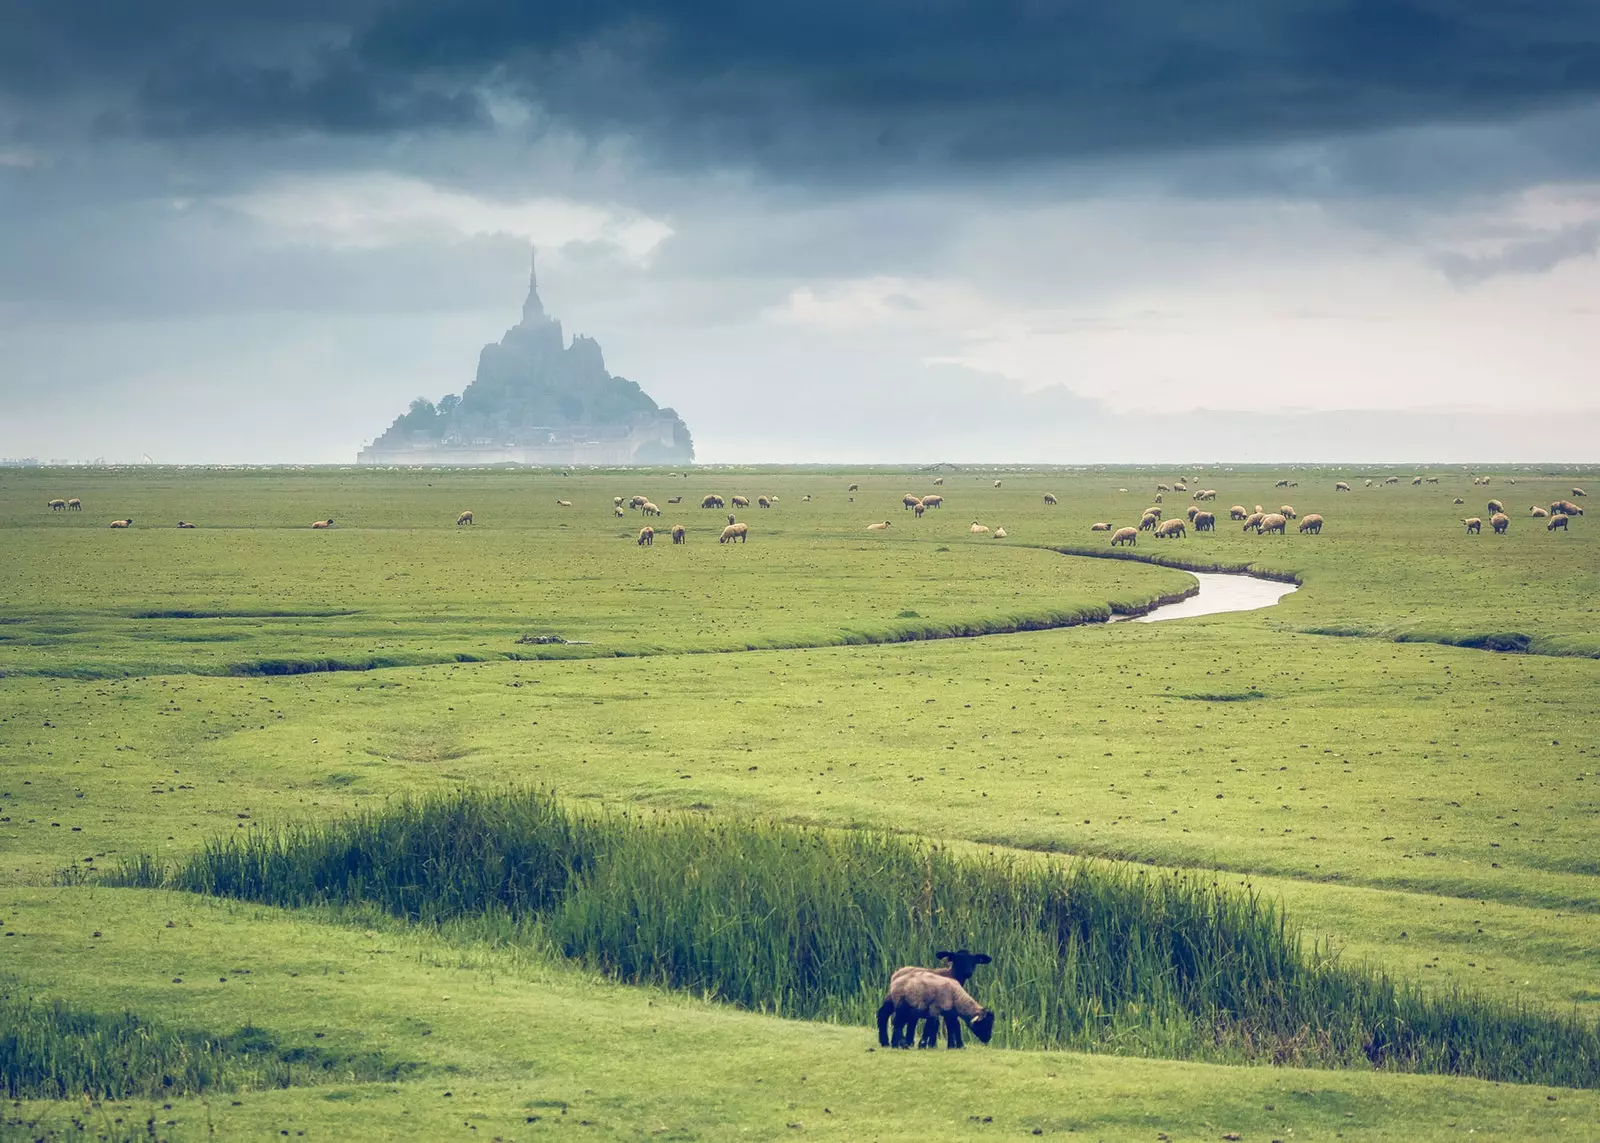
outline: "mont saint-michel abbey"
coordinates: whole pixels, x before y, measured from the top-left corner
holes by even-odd
[[[535,466],[685,464],[693,461],[693,443],[687,427],[673,409],[660,407],[634,382],[607,372],[599,343],[580,334],[566,345],[560,321],[547,316],[538,294],[535,264],[520,322],[497,343],[482,348],[475,379],[458,396],[447,396],[436,404],[420,398],[357,458],[360,464],[411,465],[525,464]]]

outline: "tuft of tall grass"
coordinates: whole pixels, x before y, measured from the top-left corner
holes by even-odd
[[[177,1095],[202,1091],[277,1088],[314,1082],[394,1079],[415,1070],[417,1065],[391,1063],[376,1053],[341,1053],[317,1047],[288,1047],[262,1029],[246,1026],[227,1036],[163,1027],[129,1012],[102,1014],[52,1000],[30,998],[13,984],[0,981],[0,1089],[8,1099],[120,1099]]]
[[[854,1023],[869,1023],[894,967],[930,961],[935,949],[966,946],[994,957],[971,987],[1002,1015],[1000,1042],[1010,1045],[1329,1066],[1371,1066],[1573,1086],[1600,1086],[1600,1031],[1581,1020],[1459,993],[1438,996],[1304,947],[1274,902],[1191,875],[996,853],[970,854],[900,836],[688,815],[573,811],[546,792],[512,789],[438,794],[343,820],[221,838],[172,871],[146,860],[130,862],[113,878],[123,884],[175,887],[284,905],[365,904],[423,923],[477,917],[502,928],[506,918],[529,922],[561,953],[627,981],[679,988],[757,1011]]]

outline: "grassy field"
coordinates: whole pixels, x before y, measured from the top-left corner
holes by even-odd
[[[1303,588],[1263,611],[1146,625],[1091,622],[1186,590],[1187,575],[1140,562],[1068,558],[1050,548],[1108,552],[1091,522],[1133,523],[1171,471],[945,473],[945,506],[916,520],[899,498],[933,490],[929,475],[894,472],[493,473],[0,471],[0,891],[14,992],[228,1037],[251,1023],[282,1044],[414,1067],[391,1083],[323,1076],[300,1087],[123,1104],[123,1119],[183,1138],[220,1123],[229,1135],[338,1134],[379,1123],[395,1137],[522,1136],[577,1117],[610,1137],[829,1134],[845,1138],[1074,1131],[1096,1137],[1430,1137],[1461,1134],[1590,1138],[1600,1115],[1595,1093],[1360,1070],[1278,1069],[979,1047],[960,1056],[876,1053],[867,1028],[746,1013],[694,998],[612,983],[535,945],[172,894],[74,884],[139,853],[174,862],[261,823],[330,819],[406,795],[535,782],[572,801],[916,833],[970,853],[1069,854],[1192,870],[1279,901],[1308,946],[1333,942],[1345,964],[1378,966],[1442,997],[1461,987],[1497,1001],[1600,1017],[1600,866],[1592,845],[1600,804],[1592,710],[1600,691],[1600,554],[1585,516],[1564,535],[1527,516],[1593,474],[1437,472],[1439,484],[1383,486],[1384,471],[1198,471],[1196,486],[1217,489],[1218,533],[1139,543],[1136,555],[1292,574]],[[1321,536],[1256,537],[1225,521],[1230,503],[1322,513]],[[637,546],[638,513],[615,518],[611,499],[641,492],[690,529],[688,545]],[[725,514],[694,507],[705,493],[777,496],[774,508],[737,511],[753,528],[748,545],[715,545]],[[1463,534],[1492,495],[1513,517],[1508,536]],[[66,1130],[74,1107],[33,1101],[9,1115]],[[54,496],[84,498],[83,513],[48,511]],[[968,532],[974,519],[1009,533],[1004,541]]]

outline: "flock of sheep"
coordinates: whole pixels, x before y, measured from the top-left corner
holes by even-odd
[[[1552,502],[1545,508],[1535,504],[1530,507],[1530,518],[1546,519],[1546,532],[1567,531],[1572,517],[1584,515],[1584,509],[1572,500],[1563,498]],[[1490,499],[1485,507],[1490,516],[1489,522],[1494,533],[1502,535],[1508,532],[1511,520],[1505,512],[1503,503],[1497,499]],[[1480,534],[1484,522],[1482,518],[1474,516],[1461,520],[1468,534]],[[1572,496],[1581,497],[1586,495],[1585,489],[1573,487]],[[1458,497],[1455,502],[1458,506],[1463,501]]]
[[[1214,501],[1218,495],[1216,489],[1198,489],[1191,494],[1195,503],[1187,508],[1184,518],[1163,519],[1162,502],[1166,493],[1188,491],[1188,484],[1181,480],[1172,484],[1158,483],[1154,504],[1145,510],[1138,525],[1118,528],[1105,521],[1093,523],[1090,531],[1111,532],[1111,546],[1135,546],[1140,532],[1149,531],[1155,539],[1172,539],[1185,537],[1190,527],[1196,532],[1215,532],[1217,516],[1214,512],[1201,508],[1200,504]],[[1251,513],[1243,505],[1235,504],[1229,510],[1230,521],[1243,521],[1242,531],[1285,535],[1289,521],[1299,519],[1298,531],[1303,534],[1320,534],[1325,520],[1320,514],[1311,513],[1299,518],[1293,505],[1284,504],[1275,512],[1266,510],[1259,503]],[[1296,487],[1297,481],[1279,480],[1277,487]],[[1054,496],[1045,494],[1045,504],[1050,505],[1057,503]],[[1347,484],[1339,482],[1335,489],[1349,490]]]
[[[1197,489],[1183,518],[1163,519],[1162,501],[1166,493],[1189,491],[1187,482],[1157,483],[1154,504],[1144,510],[1138,525],[1115,528],[1110,522],[1094,522],[1090,531],[1111,533],[1110,546],[1135,546],[1140,532],[1150,532],[1155,540],[1185,538],[1191,527],[1196,533],[1216,531],[1216,514],[1199,506],[1217,499],[1216,489]],[[1286,534],[1288,522],[1298,519],[1298,533],[1319,535],[1325,520],[1315,512],[1299,518],[1293,506],[1286,503],[1273,513],[1256,504],[1253,513],[1237,503],[1229,508],[1229,519],[1261,535]],[[1553,500],[1547,507],[1530,506],[1530,517],[1546,520],[1546,531],[1568,530],[1572,518],[1584,516],[1584,510],[1573,499]],[[625,508],[640,511],[644,517],[660,517],[663,511],[646,497],[637,495],[631,498],[613,497],[614,516],[625,517]],[[902,507],[920,519],[927,511],[942,508],[944,495],[933,493],[919,497],[907,491],[902,498]],[[1495,534],[1506,535],[1511,522],[1500,499],[1490,499],[1487,504],[1488,523]],[[737,494],[726,500],[719,494],[707,494],[700,503],[701,509],[748,508],[752,503],[749,497]],[[720,532],[719,543],[748,542],[749,525],[729,515],[727,524]],[[55,498],[46,503],[51,511],[82,511],[82,500]],[[1007,539],[1004,527],[992,529],[975,519],[969,533]],[[647,524],[637,534],[638,546],[652,546],[657,528]],[[1461,520],[1468,534],[1481,534],[1484,518],[1473,516]],[[685,544],[688,529],[681,523],[671,526],[672,543]],[[887,519],[866,524],[868,532],[885,532],[893,526]],[[755,502],[760,509],[770,509],[778,502],[778,496],[758,496]],[[456,526],[473,525],[474,513],[469,509],[458,514]],[[129,529],[135,521],[130,517],[111,521],[110,529]],[[331,529],[335,523],[331,517],[310,523],[313,530]],[[1411,484],[1438,483],[1438,477],[1415,476]],[[1335,481],[1335,493],[1353,491],[1348,481]],[[1044,493],[1044,505],[1055,506],[1060,502],[1054,494]],[[1275,486],[1294,488],[1299,482],[1280,478]],[[1587,496],[1583,487],[1572,487],[1572,498]],[[198,525],[179,519],[176,527],[190,530]],[[1383,485],[1399,484],[1399,476],[1385,478]],[[572,501],[557,499],[557,507],[571,508]],[[682,495],[669,498],[668,504],[681,504]],[[1488,478],[1474,477],[1474,484],[1488,484]],[[855,493],[860,486],[851,483],[847,491]],[[943,484],[943,478],[935,478],[934,485]]]

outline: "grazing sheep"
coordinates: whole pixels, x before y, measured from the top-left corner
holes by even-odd
[[[1335,483],[1335,492],[1348,492],[1352,491],[1351,487],[1347,482],[1339,481]]]
[[[812,494],[807,494],[801,498],[803,503],[808,503],[812,501]]]
[[[872,523],[866,526],[866,530],[871,531],[885,531],[891,526],[889,520]]]
[[[1287,487],[1293,488],[1298,487],[1298,481],[1290,480]]]
[[[74,497],[69,499],[67,502],[67,508],[70,510],[82,510],[82,501],[78,498]]]
[[[67,505],[65,499],[53,499],[47,502],[47,507],[53,511],[62,511],[66,509]]]
[[[993,487],[999,489],[1002,485],[1002,480],[996,479],[993,483]]]
[[[109,527],[113,529],[122,529],[129,528],[133,522],[132,517],[127,519],[115,520],[110,523]],[[315,526],[327,526],[324,524],[312,525]]]
[[[759,508],[766,509],[770,509],[772,505],[772,500],[765,496],[759,496],[757,502]]]
[[[662,514],[660,508],[652,502],[645,501],[640,505],[640,509],[643,516],[648,517],[653,516],[658,517]]]
[[[653,546],[654,528],[648,525],[640,529],[637,541],[638,546]]]
[[[1492,499],[1488,501],[1486,509],[1488,513],[1492,515],[1496,513],[1504,513],[1504,508],[1503,503],[1496,499]]]
[[[1420,486],[1423,482],[1423,477],[1419,475],[1413,478],[1411,482],[1413,486]]]
[[[1289,483],[1288,479],[1280,479],[1275,483],[1275,487],[1281,488],[1284,487],[1288,487]]]
[[[193,523],[182,520],[178,521],[176,526],[180,529],[194,529],[198,526]]]
[[[1282,505],[1279,510],[1279,514],[1283,515],[1287,520],[1292,520],[1296,519],[1296,514],[1292,505]]]
[[[1186,535],[1186,525],[1183,520],[1175,518],[1163,522],[1154,530],[1153,534],[1156,539],[1182,537]]]
[[[1112,525],[1108,522],[1096,522],[1091,527],[1091,531],[1099,532],[1112,530]]]
[[[1564,514],[1557,513],[1551,516],[1547,525],[1547,531],[1551,531],[1559,529],[1564,531],[1568,529],[1569,517]]]
[[[1569,516],[1582,516],[1585,510],[1570,500],[1560,500],[1550,505],[1550,511],[1553,515],[1558,512]]]
[[[619,496],[615,496],[613,500],[614,507],[620,507],[623,503],[623,497]]]
[[[747,497],[739,495],[735,495],[730,499],[734,508],[748,508],[751,504]]]
[[[947,1049],[959,1049],[963,1047],[961,1027],[963,1019],[982,1043],[987,1043],[992,1036],[995,1014],[978,1003],[952,978],[931,972],[906,972],[893,978],[884,1002],[889,1008],[893,1023],[891,1047],[909,1048],[918,1022],[924,1022],[924,1029],[919,1041],[919,1047],[930,1048],[936,1046],[940,1023],[945,1027]]]
[[[1398,484],[1400,479],[1398,476],[1391,476],[1386,478],[1383,482],[1386,485]]]
[[[921,500],[913,494],[907,493],[903,497],[903,510],[909,510],[921,505]]]
[[[619,505],[614,507],[614,516],[618,518],[623,518],[626,514],[625,510]]]
[[[1287,518],[1282,513],[1272,513],[1264,516],[1259,522],[1258,533],[1262,535],[1275,533],[1281,535],[1286,533]]]
[[[1215,532],[1216,517],[1214,513],[1207,511],[1196,512],[1192,522],[1196,533],[1204,531]]]
[[[313,522],[311,529],[328,529],[333,527],[334,521],[331,517],[324,520]]]
[[[1439,484],[1439,477],[1425,477],[1425,483],[1430,484]]]
[[[997,527],[994,532],[992,538],[997,539],[1003,539],[1007,537],[1007,533],[1003,527]]]
[[[1490,523],[1495,534],[1503,535],[1507,533],[1510,521],[1509,517],[1502,512],[1496,512],[1491,516]]]
[[[1235,504],[1229,508],[1230,520],[1239,521],[1246,519],[1248,514],[1244,506]]]
[[[1547,509],[1535,505],[1530,507],[1530,516],[1533,518],[1546,518],[1548,514]]]
[[[1365,487],[1370,487],[1373,485],[1373,481],[1370,478],[1365,480]]]
[[[924,508],[933,509],[937,509],[942,506],[943,498],[941,494],[934,494],[920,498]]]
[[[1481,534],[1482,521],[1481,518],[1475,517],[1467,518],[1462,521],[1468,534]]]
[[[678,496],[669,498],[668,503],[671,505],[681,504],[683,497],[681,494]]]
[[[919,519],[923,516],[926,510],[925,505],[919,501],[914,507],[913,509],[915,517]]]
[[[1324,519],[1318,514],[1312,513],[1303,517],[1297,530],[1303,534],[1309,532],[1313,534],[1320,534]]]
[[[1258,512],[1249,515],[1245,520],[1242,527],[1242,531],[1248,531],[1255,530],[1259,532],[1262,521],[1264,517],[1262,513]]]
[[[848,486],[847,491],[850,492],[856,492],[859,488],[858,484],[853,483]]]
[[[686,529],[684,525],[680,524],[675,524],[671,530],[672,544],[682,544],[686,542]]]
[[[1453,500],[1453,505],[1460,505],[1464,504],[1464,499],[1458,497]]]
[[[972,534],[981,534],[989,532],[989,528],[974,520],[969,529]]]
[[[628,508],[635,510],[640,509],[647,501],[647,497],[640,495],[634,495],[628,502]]]
[[[933,485],[938,486],[943,485],[944,481],[944,477],[939,477],[932,480]]]
[[[474,523],[474,514],[471,510],[467,510],[460,513],[456,522],[456,526],[471,525]]]
[[[1172,487],[1172,491],[1177,492],[1184,492],[1188,491],[1186,483],[1179,481],[1181,482],[1175,482]]]
[[[721,509],[725,507],[724,499],[714,493],[703,498],[701,505],[701,509]]]
[[[1047,506],[1056,506],[1058,503],[1057,497],[1052,494],[1046,492],[1043,496],[1043,503]]]
[[[1144,510],[1143,515],[1154,515],[1158,520],[1163,516],[1162,508],[1158,505],[1153,505]]]
[[[731,523],[723,529],[719,539],[719,543],[728,543],[736,540],[742,543],[747,542],[748,530],[748,525],[743,523]]]
[[[1162,483],[1158,483],[1155,490],[1159,493],[1165,493],[1173,490],[1167,485]]]
[[[1160,522],[1159,516],[1147,513],[1141,519],[1137,529],[1140,531],[1150,531],[1155,529]]]
[[[559,507],[567,507],[569,508],[573,506],[572,502],[567,500],[557,499],[555,504]]]
[[[1570,494],[1575,497],[1579,497],[1586,496],[1586,491],[1580,487],[1573,487]]]
[[[1163,503],[1163,495],[1158,492],[1154,498],[1155,503],[1159,505]]]
[[[1138,529],[1130,527],[1123,527],[1114,532],[1111,539],[1111,546],[1125,545],[1130,546],[1136,546]]]

